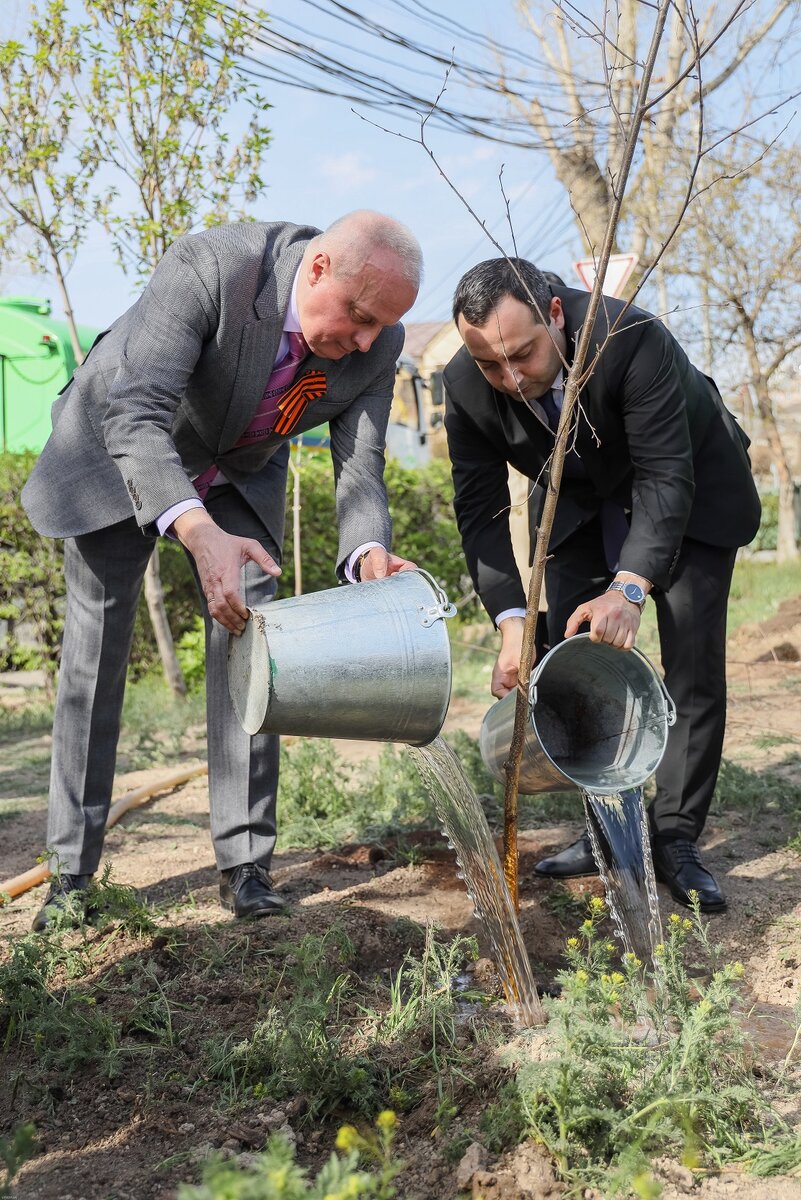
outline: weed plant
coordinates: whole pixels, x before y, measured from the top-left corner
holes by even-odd
[[[0,1138],[0,1163],[4,1167],[5,1178],[0,1180],[0,1198],[12,1196],[12,1183],[20,1168],[32,1155],[34,1151],[34,1128],[30,1123],[16,1128],[10,1139]]]
[[[777,813],[797,821],[801,820],[801,785],[775,769],[756,772],[724,759],[721,765],[715,792],[715,805],[724,811],[745,811],[751,819],[763,819],[766,814]],[[797,755],[783,762],[782,767],[798,767]]]
[[[632,954],[625,955],[619,971],[612,966],[615,947],[599,931],[604,905],[596,897],[578,935],[567,940],[567,968],[557,977],[563,991],[558,1001],[544,1000],[550,1019],[547,1035],[551,1055],[545,1062],[527,1064],[518,1071],[517,1081],[528,1132],[544,1144],[554,1156],[564,1179],[575,1189],[593,1185],[606,1197],[654,1194],[648,1162],[662,1154],[678,1157],[688,1166],[720,1166],[771,1146],[784,1170],[787,1151],[799,1141],[773,1111],[758,1088],[752,1068],[752,1053],[734,1015],[742,969],[741,964],[721,964],[697,912],[690,919],[671,915],[666,943],[657,947],[653,968],[647,969]],[[711,969],[705,984],[689,974],[688,959],[697,953]]]
[[[366,1118],[385,1102],[404,1111],[415,1107],[428,1090],[435,1096],[439,1118],[447,1113],[460,1069],[460,1054],[454,1050],[457,1034],[457,1008],[452,984],[468,959],[478,953],[472,938],[441,944],[429,928],[420,956],[409,952],[400,968],[385,981],[377,979],[367,986],[373,997],[372,1007],[359,1001],[359,982],[350,970],[356,952],[342,926],[334,925],[321,937],[307,935],[296,945],[277,944],[273,950],[283,967],[268,983],[271,1008],[246,1039],[213,1039],[206,1041],[198,1084],[223,1084],[222,1099],[231,1105],[248,1097],[268,1096],[277,1101],[301,1094],[306,1100],[306,1120],[325,1119],[341,1108]]]
[[[112,881],[109,868],[82,894],[73,894],[62,910],[54,909],[52,920],[45,931],[13,939],[8,957],[0,965],[0,1042],[5,1050],[13,1045],[30,1047],[43,1068],[70,1074],[93,1064],[107,1078],[115,1077],[120,1071],[119,1051],[121,1028],[97,1006],[98,996],[91,988],[77,986],[75,982],[90,974],[104,954],[110,939],[122,931],[138,936],[152,933],[156,927],[151,914],[131,889]],[[86,922],[113,929],[93,940],[72,935],[73,924]]]
[[[395,1158],[393,1148],[396,1124],[395,1113],[388,1110],[380,1113],[375,1122],[375,1131],[362,1133],[352,1126],[342,1126],[337,1137],[338,1156],[334,1152],[313,1180],[308,1179],[308,1172],[295,1162],[295,1150],[280,1134],[271,1137],[264,1152],[256,1156],[253,1164],[244,1169],[218,1158],[209,1162],[203,1171],[203,1183],[199,1186],[182,1185],[178,1190],[178,1200],[272,1200],[391,1200],[397,1193],[393,1181],[403,1168],[403,1163]]]
[[[273,1002],[265,1018],[256,1025],[251,1036],[238,1042],[231,1038],[205,1043],[203,1076],[225,1085],[225,1098],[232,1103],[249,1093],[257,1097],[268,1095],[278,1100],[301,1093],[308,1099],[308,1118],[325,1117],[345,1102],[356,1113],[368,1114],[378,1107],[374,1073],[364,1055],[349,1053],[345,1045],[346,1031],[341,1020],[343,1004],[351,997],[355,982],[348,968],[354,957],[354,946],[341,926],[334,925],[321,937],[307,935],[296,945],[276,945],[275,954],[285,960],[279,977],[271,981]]]

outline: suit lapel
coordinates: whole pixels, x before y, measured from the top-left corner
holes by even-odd
[[[240,344],[237,370],[218,444],[218,453],[224,453],[232,448],[249,424],[256,412],[274,365],[282,334],[285,314],[288,308],[295,276],[308,243],[301,242],[291,245],[278,259],[266,258],[263,264],[264,284],[254,304],[255,319],[243,328]]]

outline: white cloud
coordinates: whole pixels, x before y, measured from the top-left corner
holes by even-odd
[[[378,173],[359,153],[349,152],[336,156],[329,156],[322,159],[319,165],[319,174],[343,190],[350,186],[361,187],[378,179]]]

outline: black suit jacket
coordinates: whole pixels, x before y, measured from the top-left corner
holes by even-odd
[[[749,543],[759,527],[760,507],[747,456],[748,439],[724,405],[714,382],[692,366],[681,346],[657,318],[632,306],[609,337],[624,303],[604,297],[592,334],[590,358],[600,351],[595,368],[581,390],[576,446],[586,470],[586,478],[563,478],[550,545],[551,551],[598,513],[604,498],[615,499],[631,512],[631,526],[621,554],[620,569],[638,573],[666,591],[684,534],[712,545],[733,547]],[[542,480],[555,441],[549,427],[521,401],[491,388],[464,346],[445,368],[446,425],[455,489],[455,510],[468,565],[477,590],[490,616],[526,604],[509,537],[507,463],[535,481]],[[553,287],[563,306],[569,362],[589,303],[589,292]]]

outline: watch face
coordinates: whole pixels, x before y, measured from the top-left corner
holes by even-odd
[[[643,589],[637,584],[633,582],[626,582],[623,587],[623,593],[627,600],[633,603],[640,605],[644,603],[646,598]]]

